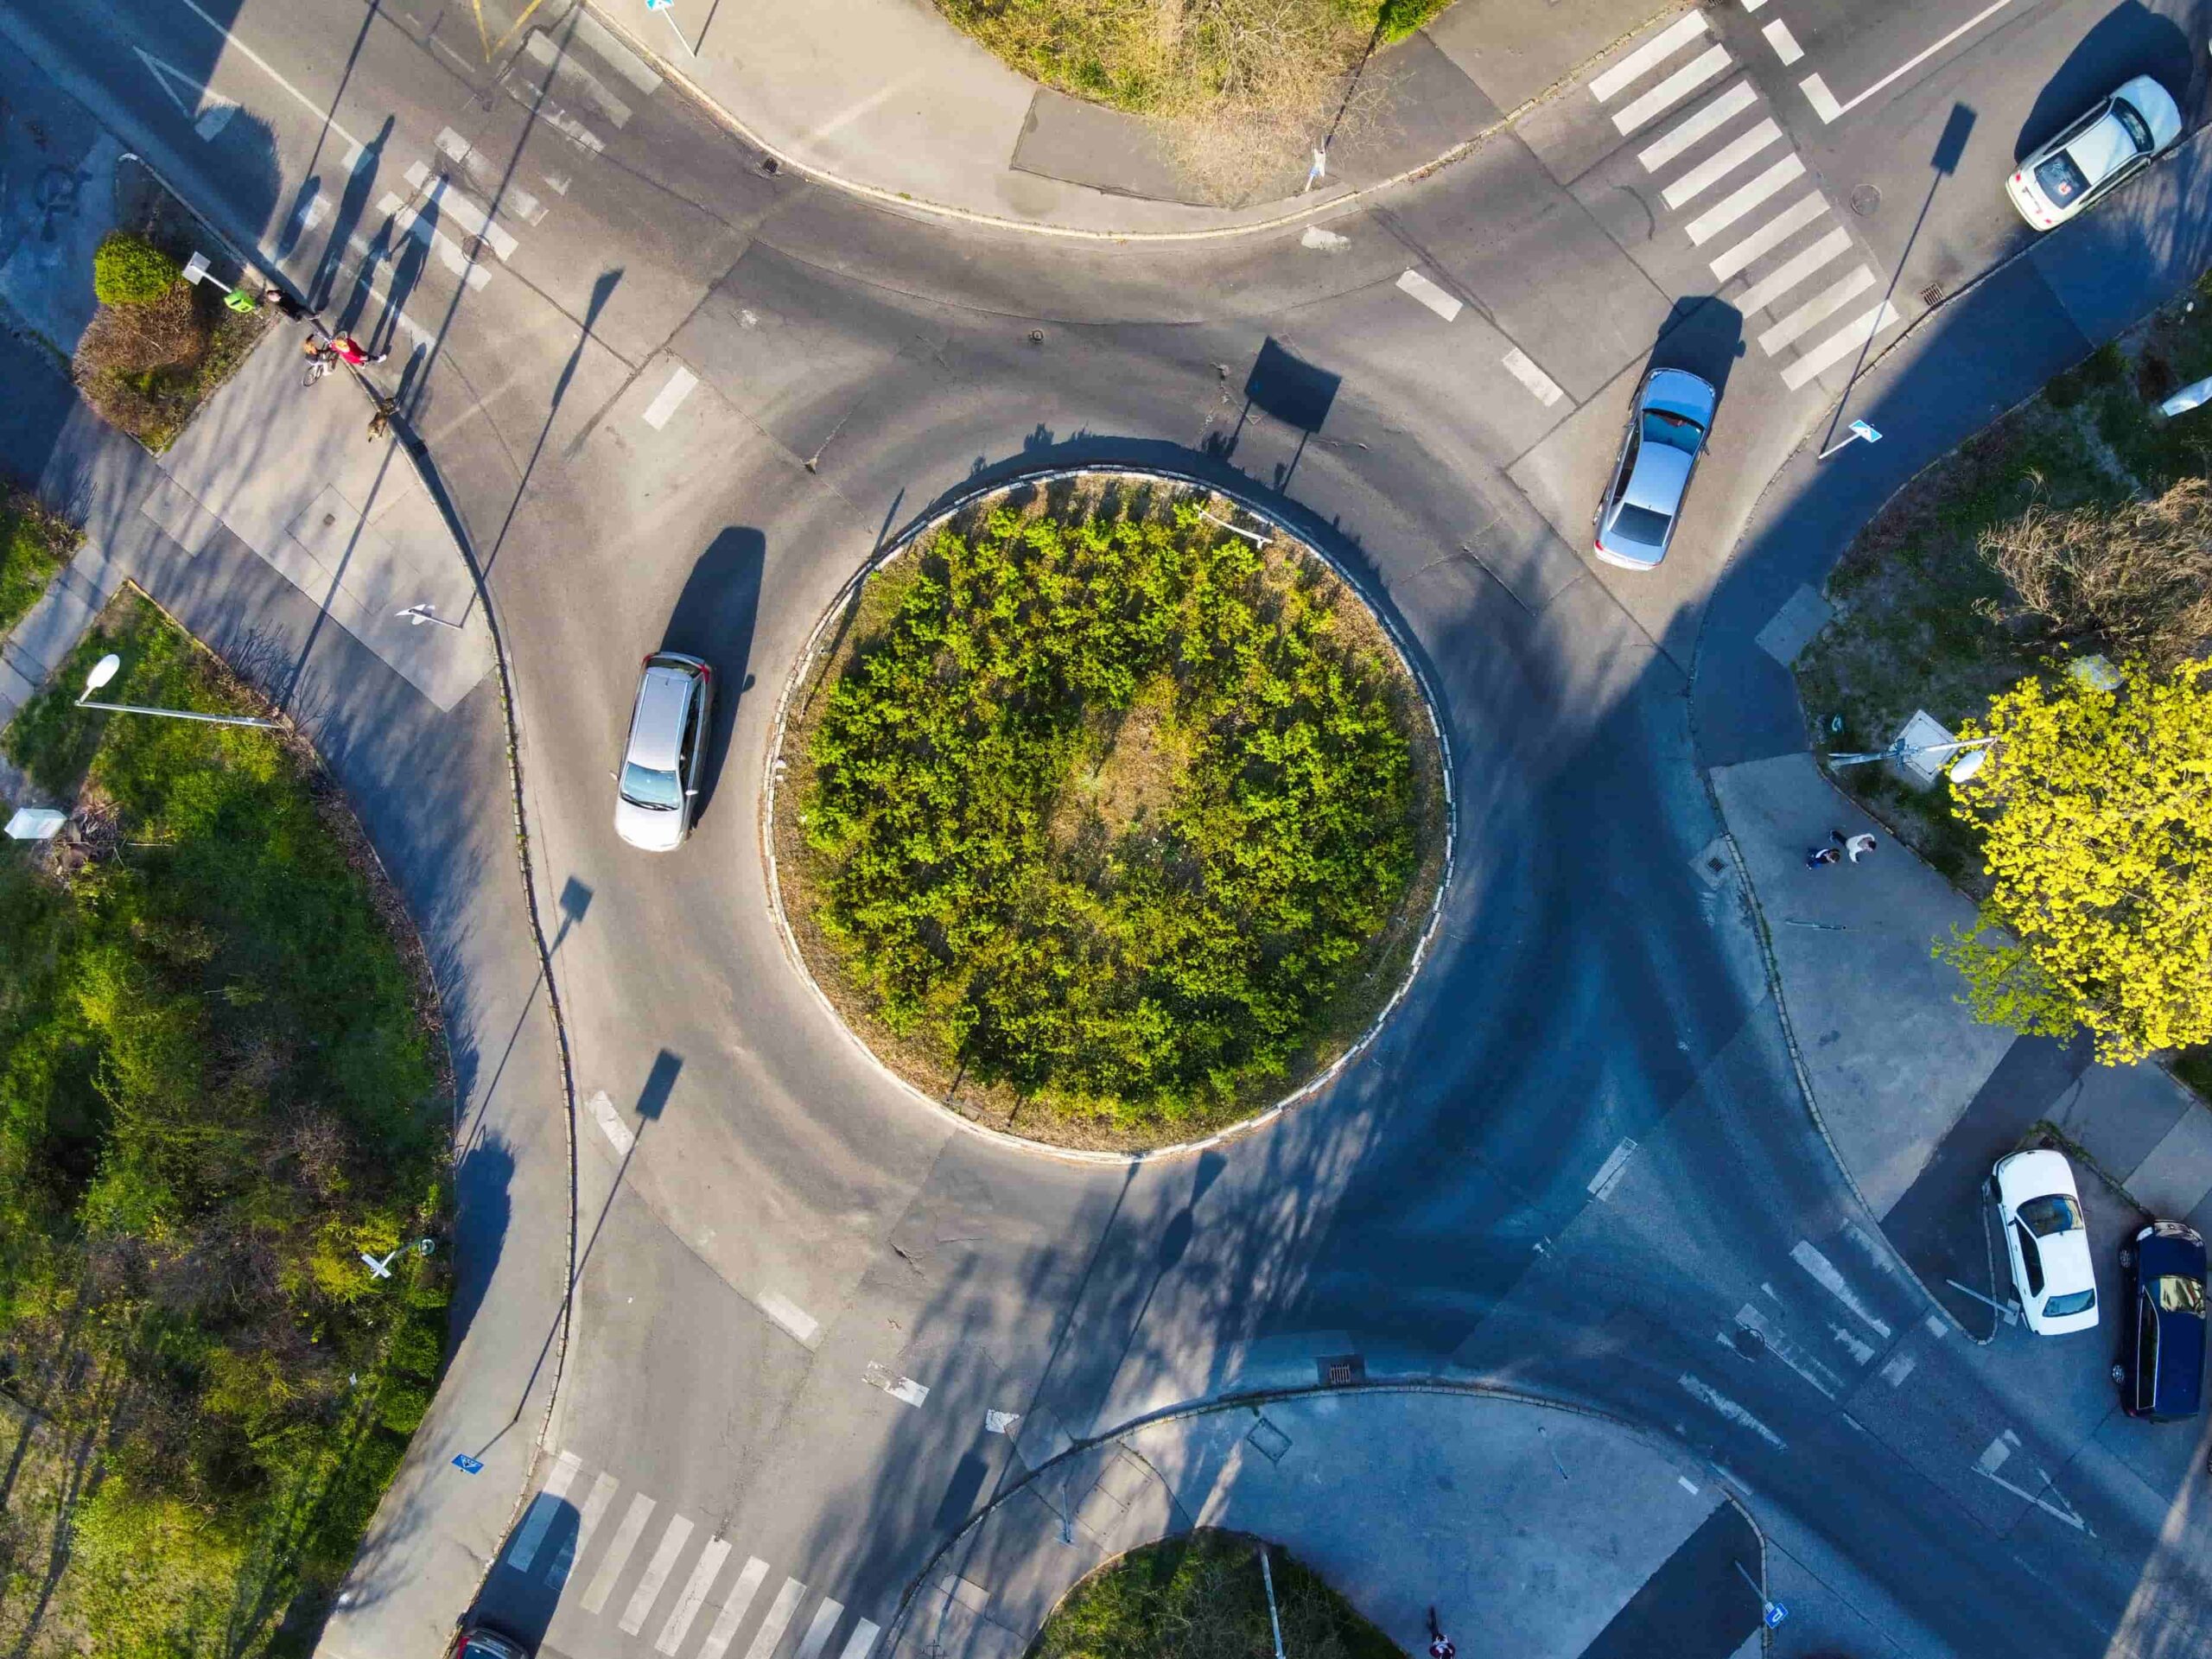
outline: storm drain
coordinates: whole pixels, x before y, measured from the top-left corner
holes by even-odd
[[[1342,1387],[1364,1382],[1366,1376],[1363,1357],[1357,1354],[1317,1357],[1317,1369],[1320,1383],[1327,1387]]]

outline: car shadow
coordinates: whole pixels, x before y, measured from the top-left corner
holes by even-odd
[[[579,1541],[580,1516],[575,1503],[542,1490],[536,1495],[506,1538],[474,1604],[461,1621],[464,1628],[485,1628],[517,1641],[526,1653],[536,1653],[542,1643],[573,1567]]]
[[[2039,92],[2015,140],[2013,158],[2016,164],[2056,136],[2065,125],[2133,77],[2149,73],[2164,85],[2183,111],[2185,126],[2195,102],[2197,58],[2184,31],[2176,22],[2149,10],[2138,0],[2124,0],[2088,30]]]
[[[727,754],[740,698],[750,688],[749,656],[758,614],[765,558],[765,537],[760,530],[734,525],[721,531],[696,562],[664,627],[660,649],[697,656],[710,664],[716,681],[712,724],[704,746],[694,810],[694,825],[703,822],[711,806],[722,759]]]
[[[1745,355],[1743,315],[1732,305],[1714,296],[1689,296],[1676,300],[1658,333],[1638,382],[1657,368],[1685,370],[1710,382],[1719,397],[1724,399],[1733,365]],[[1715,425],[1724,417],[1716,412]]]

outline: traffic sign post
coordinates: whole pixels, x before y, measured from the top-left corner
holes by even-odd
[[[470,1475],[480,1473],[485,1466],[480,1459],[463,1453],[456,1453],[452,1459],[452,1465]]]
[[[682,31],[673,16],[673,0],[644,0],[648,13],[658,12],[664,16],[672,31],[689,54],[696,60],[697,54]]]
[[[1821,452],[1818,459],[1826,460],[1856,441],[1864,441],[1869,443],[1878,442],[1884,435],[1863,419],[1853,419],[1848,424],[1847,436]]]

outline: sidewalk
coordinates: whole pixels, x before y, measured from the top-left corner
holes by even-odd
[[[1017,1447],[1036,1477],[978,1517],[938,1559],[892,1631],[884,1658],[1017,1659],[1060,1599],[1085,1573],[1135,1548],[1201,1525],[1249,1532],[1287,1549],[1320,1573],[1408,1654],[1425,1650],[1429,1605],[1465,1649],[1541,1659],[1666,1652],[1683,1659],[1719,1659],[1758,1650],[1761,1605],[1748,1580],[1764,1585],[1764,1546],[1747,1516],[1699,1465],[1609,1420],[1521,1400],[1465,1391],[1379,1387],[1297,1395],[1174,1416],[1080,1450],[1018,1427]]]
[[[893,204],[905,202],[1023,228],[1111,237],[1206,234],[1281,222],[1456,154],[1568,77],[1578,67],[1659,16],[1682,9],[1677,0],[1562,0],[1533,10],[1522,0],[1459,0],[1427,27],[1376,54],[1364,81],[1381,93],[1376,118],[1331,147],[1326,183],[1301,196],[1304,168],[1238,208],[1189,200],[1155,129],[1143,119],[1059,94],[1021,76],[946,22],[927,0],[758,0],[742,8],[683,0],[658,20],[612,0],[564,0],[524,17],[543,53],[575,35],[606,58],[611,34],[633,48],[641,74],[684,85],[778,162]]]

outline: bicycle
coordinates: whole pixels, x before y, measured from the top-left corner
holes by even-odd
[[[302,385],[310,387],[335,369],[338,360],[336,354],[327,348],[318,349],[311,346],[308,350]]]

